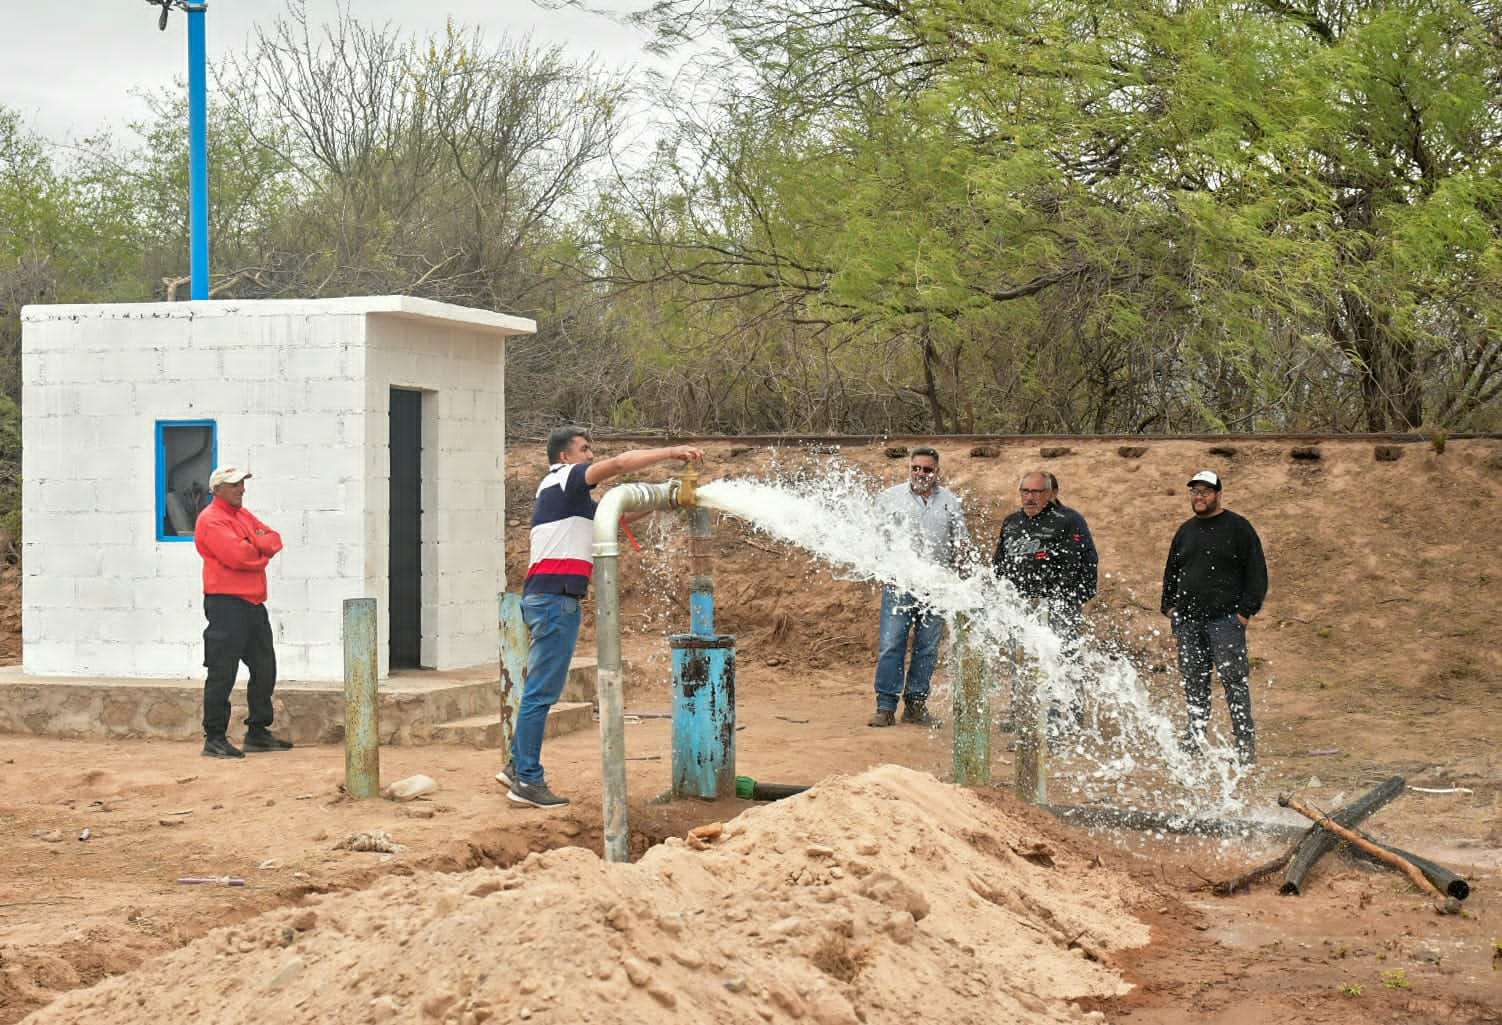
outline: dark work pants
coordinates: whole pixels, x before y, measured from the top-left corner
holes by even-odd
[[[250,675],[247,687],[248,717],[245,724],[252,728],[269,728],[273,720],[272,698],[276,682],[276,663],[269,617],[265,606],[227,595],[205,594],[204,611],[208,624],[204,632],[204,664],[207,670],[204,691],[203,731],[207,738],[224,737],[229,726],[230,700],[240,661],[247,665]]]
[[[1082,685],[1077,661],[1083,629],[1082,605],[1071,600],[1060,598],[1032,599],[1046,615],[1046,625],[1060,640],[1060,660],[1067,666],[1065,671],[1069,686],[1068,711],[1074,726],[1083,726],[1085,710],[1081,689]],[[1050,733],[1068,732],[1071,728],[1065,721],[1063,705],[1059,700],[1050,702],[1048,717]],[[1017,691],[1018,677],[1015,668],[1012,675],[1012,696],[1011,701],[1014,721],[1018,702]]]
[[[1226,696],[1235,742],[1244,759],[1250,760],[1255,754],[1255,732],[1248,679],[1249,667],[1244,627],[1236,615],[1232,614],[1207,621],[1188,620],[1176,615],[1173,620],[1173,631],[1178,644],[1179,666],[1183,678],[1188,712],[1187,740],[1197,745],[1203,742],[1211,713],[1211,674],[1212,666],[1219,675]]]

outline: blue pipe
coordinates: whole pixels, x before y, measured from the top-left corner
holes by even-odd
[[[727,798],[736,794],[735,763],[735,637],[713,633],[713,579],[710,569],[712,533],[709,510],[695,506],[691,515],[690,562],[690,634],[670,636],[674,676],[672,793],[674,797]]]
[[[735,636],[674,635],[669,638],[672,655],[674,686],[672,732],[672,793],[674,797],[695,797],[711,800],[736,796],[735,759]]]
[[[713,636],[713,592],[703,592],[695,590],[690,593],[690,633],[697,636]]]
[[[714,636],[713,616],[714,592],[713,578],[710,569],[710,551],[712,543],[712,529],[709,510],[695,506],[691,513],[690,560],[690,633],[702,637]]]
[[[205,21],[206,2],[185,4],[188,18],[188,32],[190,161],[189,165],[190,237],[190,296],[192,300],[207,300],[209,296],[208,190],[206,124],[206,60]]]

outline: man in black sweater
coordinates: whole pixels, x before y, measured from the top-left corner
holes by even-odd
[[[1098,554],[1088,527],[1082,515],[1058,502],[1058,485],[1053,475],[1036,470],[1023,476],[1019,488],[1021,507],[1004,519],[993,558],[993,572],[1012,583],[1022,597],[1039,601],[1047,611],[1048,625],[1061,641],[1061,656],[1072,662],[1077,652],[1082,628],[1081,606],[1096,595],[1098,580]],[[1049,735],[1056,738],[1067,728],[1061,710],[1055,705],[1049,708]],[[1074,672],[1069,673],[1077,691],[1070,696],[1071,713],[1076,725],[1083,720],[1083,706]]]
[[[1249,521],[1221,506],[1222,481],[1216,473],[1205,469],[1188,481],[1193,517],[1180,526],[1173,539],[1164,571],[1161,611],[1170,618],[1178,649],[1178,663],[1183,676],[1188,716],[1184,747],[1196,754],[1204,742],[1211,706],[1210,672],[1213,664],[1225,692],[1238,755],[1243,764],[1255,762],[1255,728],[1252,714],[1245,630],[1250,618],[1260,611],[1268,588],[1268,575],[1260,539]]]

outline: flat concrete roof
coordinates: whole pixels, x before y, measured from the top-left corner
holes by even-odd
[[[480,328],[503,336],[536,334],[536,321],[413,296],[386,295],[314,299],[201,300],[174,302],[64,304],[34,304],[21,308],[21,321],[33,323],[73,320],[113,319],[185,319],[223,317],[349,315],[379,315]]]

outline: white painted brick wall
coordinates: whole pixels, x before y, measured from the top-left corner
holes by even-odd
[[[28,307],[23,313],[23,665],[32,675],[201,677],[201,561],[190,542],[156,541],[155,421],[211,418],[217,425],[218,461],[251,469],[246,506],[282,534],[286,549],[269,568],[269,602],[283,679],[341,680],[343,599],[388,595],[389,388],[403,385],[434,393],[424,405],[424,657],[437,669],[495,661],[494,598],[503,583],[503,336],[531,331],[531,323],[399,296],[316,301]]]
[[[201,390],[207,382],[223,381],[225,377],[224,371],[223,352],[214,348],[203,349],[190,347],[176,351],[163,367],[162,379],[166,382],[186,382]]]
[[[258,382],[280,382],[284,379],[274,350],[260,347],[254,348],[232,349],[222,352],[223,368],[222,378],[226,381],[242,382],[248,384]]]
[[[224,391],[222,382],[210,387],[201,381],[165,377],[159,380],[135,385],[135,408],[143,412],[143,419],[153,422],[157,419],[198,419],[207,416],[200,410],[218,408],[219,396],[215,393]]]
[[[337,610],[342,615],[343,601],[350,599],[378,596],[363,592],[364,582],[352,579],[320,579],[304,581],[306,597],[305,607],[326,610]],[[379,596],[384,604],[385,594]]]
[[[142,641],[131,645],[129,658],[131,665],[142,668],[142,672],[130,674],[136,676],[159,676],[169,678],[202,679],[204,674],[201,642],[196,638],[193,644]],[[203,623],[200,615],[197,631],[200,635]],[[160,666],[160,670],[148,672],[143,670]]]
[[[77,581],[74,600],[82,605],[100,609],[132,609],[141,599],[142,589],[154,584],[154,580],[139,580],[111,574],[97,576]]]
[[[350,371],[347,350],[341,347],[305,345],[286,350],[283,354],[282,374],[289,379],[311,381],[345,379]]]

